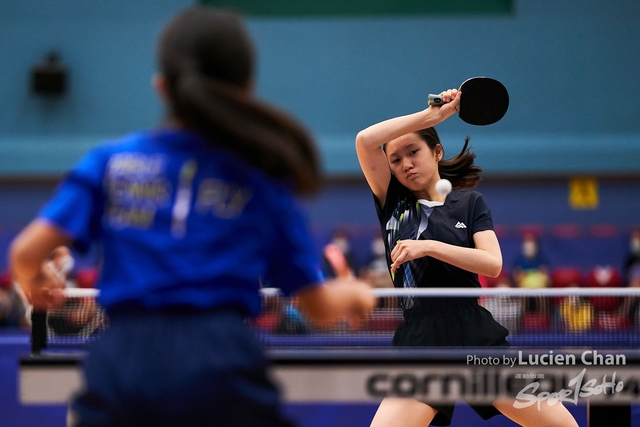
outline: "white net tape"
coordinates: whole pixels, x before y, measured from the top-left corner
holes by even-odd
[[[353,331],[346,322],[339,322],[324,330],[311,325],[297,309],[296,298],[284,296],[275,288],[262,289],[262,313],[255,319],[248,320],[265,340],[267,346],[329,345],[334,346],[390,345],[393,334],[403,319],[402,301],[407,297],[420,298],[426,301],[444,301],[448,298],[462,298],[477,299],[480,305],[489,311],[497,321],[510,331],[508,339],[513,345],[548,347],[640,347],[640,288],[591,288],[577,287],[555,288],[423,288],[415,289],[376,288],[372,290],[378,297],[378,306],[367,318],[360,329]],[[108,325],[107,317],[97,303],[100,290],[70,288],[65,290],[68,299],[64,307],[48,312],[47,333],[50,341],[76,339],[81,341],[93,338]]]

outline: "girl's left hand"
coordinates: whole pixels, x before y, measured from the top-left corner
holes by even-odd
[[[428,240],[399,240],[395,246],[391,253],[391,258],[393,262],[391,266],[391,271],[394,272],[404,263],[416,259],[421,258],[428,255]]]

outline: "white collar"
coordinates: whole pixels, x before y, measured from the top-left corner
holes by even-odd
[[[444,205],[444,202],[435,201],[431,201],[424,199],[417,199],[418,203],[419,203],[427,207],[431,208]]]

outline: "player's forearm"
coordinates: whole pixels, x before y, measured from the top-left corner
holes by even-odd
[[[330,323],[345,318],[359,318],[364,316],[373,308],[375,299],[368,285],[360,281],[349,279],[334,279],[321,286],[306,288],[298,294],[299,306],[309,321],[319,326],[326,326]]]
[[[10,267],[12,276],[17,282],[24,286],[32,286],[38,283],[39,280],[43,279],[42,268],[44,262],[49,260],[54,250],[61,245],[68,244],[69,240],[57,230],[48,224],[44,222],[36,220],[29,225],[14,239],[9,250]]]
[[[12,277],[19,282],[27,283],[36,279],[41,274],[41,265],[45,260],[49,252],[40,251],[38,247],[33,245],[35,236],[30,232],[29,227],[12,242],[9,252],[9,258]]]
[[[439,110],[428,108],[427,109],[411,114],[390,119],[373,125],[359,132],[356,138],[356,146],[365,149],[377,149],[382,145],[392,140],[408,133],[413,132],[436,125],[443,120],[439,115]]]
[[[45,279],[42,273],[42,266],[45,259],[40,257],[40,254],[29,251],[27,246],[24,246],[22,240],[16,240],[11,246],[9,258],[10,262],[10,270],[12,278],[21,288],[25,295],[31,300],[31,297],[41,285]]]
[[[311,287],[304,290],[298,294],[299,306],[302,311],[308,320],[315,324],[319,324],[329,322],[338,318],[344,309],[343,304],[337,296],[334,288],[330,285],[325,284],[317,287]]]
[[[488,251],[483,249],[462,247],[437,241],[425,241],[428,245],[427,255],[470,272],[483,275],[490,277],[497,277],[500,273],[502,269],[502,258],[501,254]]]

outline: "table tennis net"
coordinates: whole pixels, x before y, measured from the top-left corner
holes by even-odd
[[[513,346],[544,348],[636,348],[640,346],[640,290],[629,288],[602,289],[589,288],[539,289],[494,288],[464,289],[439,288],[435,289],[374,289],[379,298],[376,309],[355,329],[346,321],[338,321],[328,325],[313,325],[298,308],[296,298],[282,296],[277,290],[271,289],[262,291],[262,311],[258,318],[246,319],[266,348],[335,347],[390,347],[394,332],[403,319],[403,308],[420,298],[446,300],[450,298],[475,300],[490,312],[497,321],[509,330],[508,340]],[[32,350],[37,352],[47,348],[71,346],[84,346],[99,336],[109,326],[108,318],[97,302],[99,291],[92,289],[68,289],[66,302],[62,307],[43,313],[34,313],[32,325]]]

